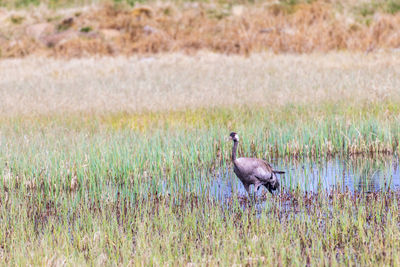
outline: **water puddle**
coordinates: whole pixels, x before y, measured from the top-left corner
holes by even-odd
[[[390,189],[395,190],[400,189],[400,182],[399,157],[388,157],[370,158],[366,157],[344,158],[337,157],[327,160],[323,160],[317,161],[308,159],[300,160],[289,160],[279,159],[271,163],[275,169],[283,170],[287,172],[279,176],[282,191],[286,192],[298,189],[305,192],[317,192],[318,190],[329,191],[335,188],[352,192],[376,192]],[[232,166],[216,170],[213,174],[209,185],[202,189],[208,191],[209,196],[222,201],[233,196],[245,197],[247,193],[239,180],[233,172]],[[268,192],[264,187],[258,194],[259,195]],[[251,185],[251,191],[255,189]]]

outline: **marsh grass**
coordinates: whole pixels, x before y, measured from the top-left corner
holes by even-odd
[[[12,120],[2,124],[1,152],[2,186],[1,213],[5,223],[1,232],[2,258],[6,264],[88,264],[158,265],[173,264],[214,264],[227,265],[243,263],[256,264],[260,263],[293,265],[316,264],[322,260],[327,264],[395,264],[399,261],[398,250],[398,196],[385,190],[371,195],[337,191],[310,197],[294,186],[302,181],[290,181],[288,187],[293,189],[274,198],[267,196],[265,206],[261,211],[246,201],[241,204],[241,198],[232,198],[228,204],[209,198],[208,191],[214,169],[229,167],[231,144],[224,141],[224,133],[229,131],[229,126],[221,126],[222,117],[216,125],[212,118],[221,116],[228,111],[214,112],[211,119],[202,117],[209,125],[200,130],[194,119],[171,126],[166,120],[160,127],[160,118],[156,123],[137,129],[122,124],[117,127],[106,118],[102,120],[93,118],[75,122],[77,127],[67,126],[58,120],[34,118],[34,125]],[[354,138],[356,151],[370,155],[398,153],[398,146],[394,151],[392,138],[385,139],[392,131],[397,134],[391,137],[398,140],[398,125],[379,127],[382,123],[378,118],[361,119],[347,128],[337,118],[316,124],[310,119],[309,123],[287,124],[288,129],[263,130],[258,127],[263,120],[250,112],[235,110],[233,117],[241,117],[236,126],[243,134],[240,154],[268,158],[283,156],[308,157],[318,159],[337,153],[348,154],[349,146],[341,135],[330,134],[324,130],[339,125],[346,135]],[[130,121],[130,116],[114,117],[112,121]],[[319,137],[310,137],[308,132],[312,128]],[[370,135],[371,124],[379,130]]]
[[[93,59],[66,61],[46,59],[33,59],[2,61],[1,83],[0,154],[0,218],[0,256],[4,265],[184,265],[191,264],[230,265],[234,264],[311,265],[322,263],[329,265],[399,265],[399,194],[390,189],[369,193],[364,191],[352,193],[345,190],[321,191],[311,194],[294,185],[308,180],[290,182],[288,187],[275,197],[267,196],[262,208],[236,196],[222,202],[209,196],[210,184],[219,168],[230,169],[231,143],[225,141],[226,134],[235,129],[241,136],[240,154],[268,159],[284,157],[300,160],[304,157],[321,160],[336,155],[377,157],[399,153],[398,139],[400,133],[397,56],[384,54],[380,57],[343,54],[300,56],[281,56],[267,55],[245,58],[207,54],[193,58],[177,55],[145,59],[141,58]]]
[[[399,221],[398,212],[399,195],[393,193],[363,194],[350,194],[334,192],[311,195],[298,194],[284,195],[268,199],[265,208],[260,212],[253,205],[243,204],[235,200],[228,206],[224,207],[206,198],[195,196],[153,197],[134,199],[122,192],[111,197],[98,200],[78,194],[53,201],[41,199],[40,195],[24,197],[9,193],[7,202],[2,202],[2,211],[9,224],[2,224],[2,256],[5,263],[21,265],[30,264],[102,264],[111,265],[117,263],[126,265],[205,264],[229,265],[234,264],[248,264],[317,265],[323,262],[329,265],[353,264],[372,265],[377,263],[397,265],[399,261],[398,250]]]

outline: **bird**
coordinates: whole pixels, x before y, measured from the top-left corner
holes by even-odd
[[[253,184],[254,186],[255,194],[263,184],[271,194],[278,189],[280,184],[276,174],[282,174],[286,172],[282,171],[274,170],[269,163],[261,159],[256,158],[236,157],[238,144],[239,142],[239,137],[237,133],[231,131],[230,138],[233,142],[232,153],[232,160],[234,167],[234,172],[239,179],[242,183],[250,198],[250,185]]]

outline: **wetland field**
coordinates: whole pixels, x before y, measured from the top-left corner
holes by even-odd
[[[260,266],[400,266],[400,174],[399,164],[400,112],[400,52],[339,52],[300,54],[253,53],[247,56],[218,54],[201,51],[193,55],[179,53],[66,59],[33,56],[0,60],[0,264],[4,266],[174,266]],[[265,158],[277,169],[287,171],[279,176],[282,187],[272,195],[264,189],[257,194],[256,200],[250,200],[232,169],[231,157],[232,143],[226,139],[233,130],[241,136],[238,155]]]

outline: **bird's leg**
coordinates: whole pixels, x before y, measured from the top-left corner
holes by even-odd
[[[261,187],[261,184],[255,184],[254,187],[255,191],[254,189],[254,198],[256,201],[256,196],[258,192],[260,187]]]
[[[247,192],[250,197],[250,192],[249,185],[247,184],[243,184],[245,189]]]
[[[255,200],[254,194],[253,197],[252,197],[251,191],[250,193],[251,189],[250,191],[250,185],[248,184],[244,184],[244,186],[248,194],[249,201],[252,202]]]

